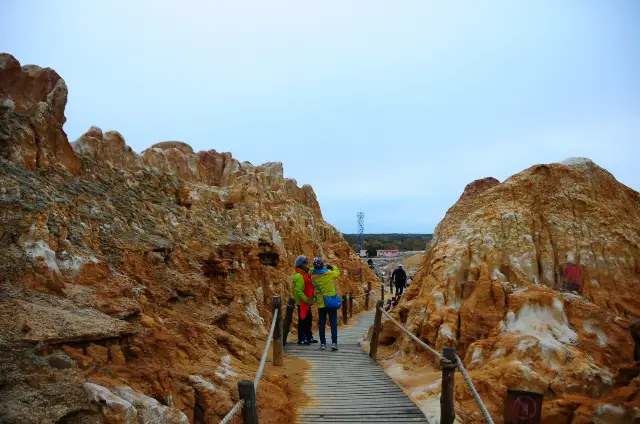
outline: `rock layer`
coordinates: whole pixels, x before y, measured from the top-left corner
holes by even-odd
[[[616,181],[612,175],[587,159],[574,159],[561,163],[534,166],[500,183],[494,179],[480,180],[468,185],[463,194],[436,228],[433,241],[405,297],[394,312],[412,332],[439,350],[446,346],[454,346],[470,373],[475,385],[497,423],[502,423],[502,409],[507,389],[536,391],[545,395],[543,423],[627,422],[640,411],[640,378],[634,364],[640,357],[631,327],[640,317],[640,194]],[[462,381],[456,378],[457,415],[465,422],[482,422],[478,410]],[[417,348],[387,323],[382,339],[386,344],[395,343],[405,354],[403,361],[411,362]],[[624,378],[619,377],[623,369],[636,369]],[[433,359],[421,354],[421,361]]]
[[[196,153],[182,142],[162,142],[136,155],[119,133],[93,127],[70,146],[62,129],[66,85],[52,70],[21,66],[10,56],[2,55],[0,86],[2,114],[0,160],[0,421],[10,423],[193,422],[216,423],[237,401],[236,379],[253,378],[271,320],[271,296],[289,297],[293,258],[298,254],[321,255],[342,269],[362,266],[338,231],[323,220],[313,189],[285,178],[280,162],[255,166],[214,150]],[[257,399],[267,399],[260,409],[264,423],[291,419],[290,395],[297,390],[295,381],[265,373]],[[340,291],[358,291],[362,281],[346,275],[339,280]],[[50,132],[37,132],[40,124]],[[366,268],[365,278],[375,278]]]

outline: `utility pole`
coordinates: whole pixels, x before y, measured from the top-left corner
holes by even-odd
[[[357,243],[358,251],[358,255],[360,255],[360,252],[363,250],[364,246],[363,233],[364,235],[364,219],[365,215],[362,211],[357,213],[358,225],[358,236]]]

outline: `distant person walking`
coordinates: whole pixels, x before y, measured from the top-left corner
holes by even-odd
[[[307,345],[318,342],[314,340],[312,334],[312,315],[311,306],[314,301],[314,293],[315,289],[310,274],[309,265],[307,257],[301,255],[296,258],[295,263],[295,272],[293,276],[294,294],[298,312],[298,344]]]
[[[403,293],[405,286],[406,286],[407,276],[402,264],[399,264],[397,268],[393,271],[391,278],[391,282],[393,282],[395,286],[396,290],[396,296],[401,296]]]
[[[320,349],[325,351],[327,346],[325,333],[327,316],[328,316],[331,330],[331,351],[338,351],[337,337],[338,339],[338,330],[337,315],[338,307],[325,304],[329,300],[335,300],[337,294],[334,281],[340,274],[339,269],[329,264],[325,265],[322,258],[316,257],[313,261],[313,269],[311,275],[313,281],[316,288],[318,315],[318,320],[320,343]]]

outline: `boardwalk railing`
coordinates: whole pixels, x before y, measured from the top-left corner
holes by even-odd
[[[280,296],[272,296],[272,324],[256,375],[253,381],[247,380],[238,381],[238,388],[240,399],[220,422],[220,424],[228,424],[242,411],[245,424],[258,424],[258,416],[256,398],[256,394],[264,369],[268,353],[269,347],[273,345],[273,366],[283,366],[283,352],[290,329],[293,317],[293,312],[295,308],[295,302],[293,298],[289,298],[286,308],[286,314],[283,325],[282,312],[282,300]],[[369,298],[377,292],[371,289],[371,282],[368,282],[367,289],[362,295],[356,296],[352,294],[342,296],[342,311],[343,323],[347,324],[349,315],[353,316],[353,300],[365,296],[365,309],[369,310]],[[384,286],[381,286],[381,296],[384,301]]]
[[[493,420],[478,394],[469,376],[460,359],[456,354],[455,348],[445,347],[442,354],[421,340],[393,318],[383,307],[383,300],[377,302],[374,324],[370,346],[370,357],[375,360],[377,356],[377,352],[382,322],[382,315],[384,315],[414,341],[438,358],[442,369],[441,412],[440,424],[453,424],[455,417],[453,402],[454,398],[453,394],[454,378],[455,368],[459,369],[476,403],[488,424],[493,424]]]
[[[240,399],[220,422],[220,424],[228,424],[242,409],[245,424],[258,424],[258,415],[256,399],[256,394],[264,369],[268,353],[272,340],[276,340],[273,344],[273,365],[278,366],[283,366],[283,353],[282,304],[280,295],[272,297],[272,324],[256,375],[253,381],[247,380],[238,381],[238,387]],[[289,311],[289,304],[287,308]]]

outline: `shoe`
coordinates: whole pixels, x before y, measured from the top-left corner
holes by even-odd
[[[299,345],[308,345],[310,344],[309,341],[305,340],[300,340],[296,343]]]
[[[321,344],[320,346],[320,350],[326,350],[326,344]]]
[[[314,343],[318,343],[318,340],[317,340],[313,338],[309,339],[311,340],[308,340],[309,343],[314,344]]]
[[[333,343],[331,346],[331,350],[334,351],[338,351],[338,347],[337,343]]]

